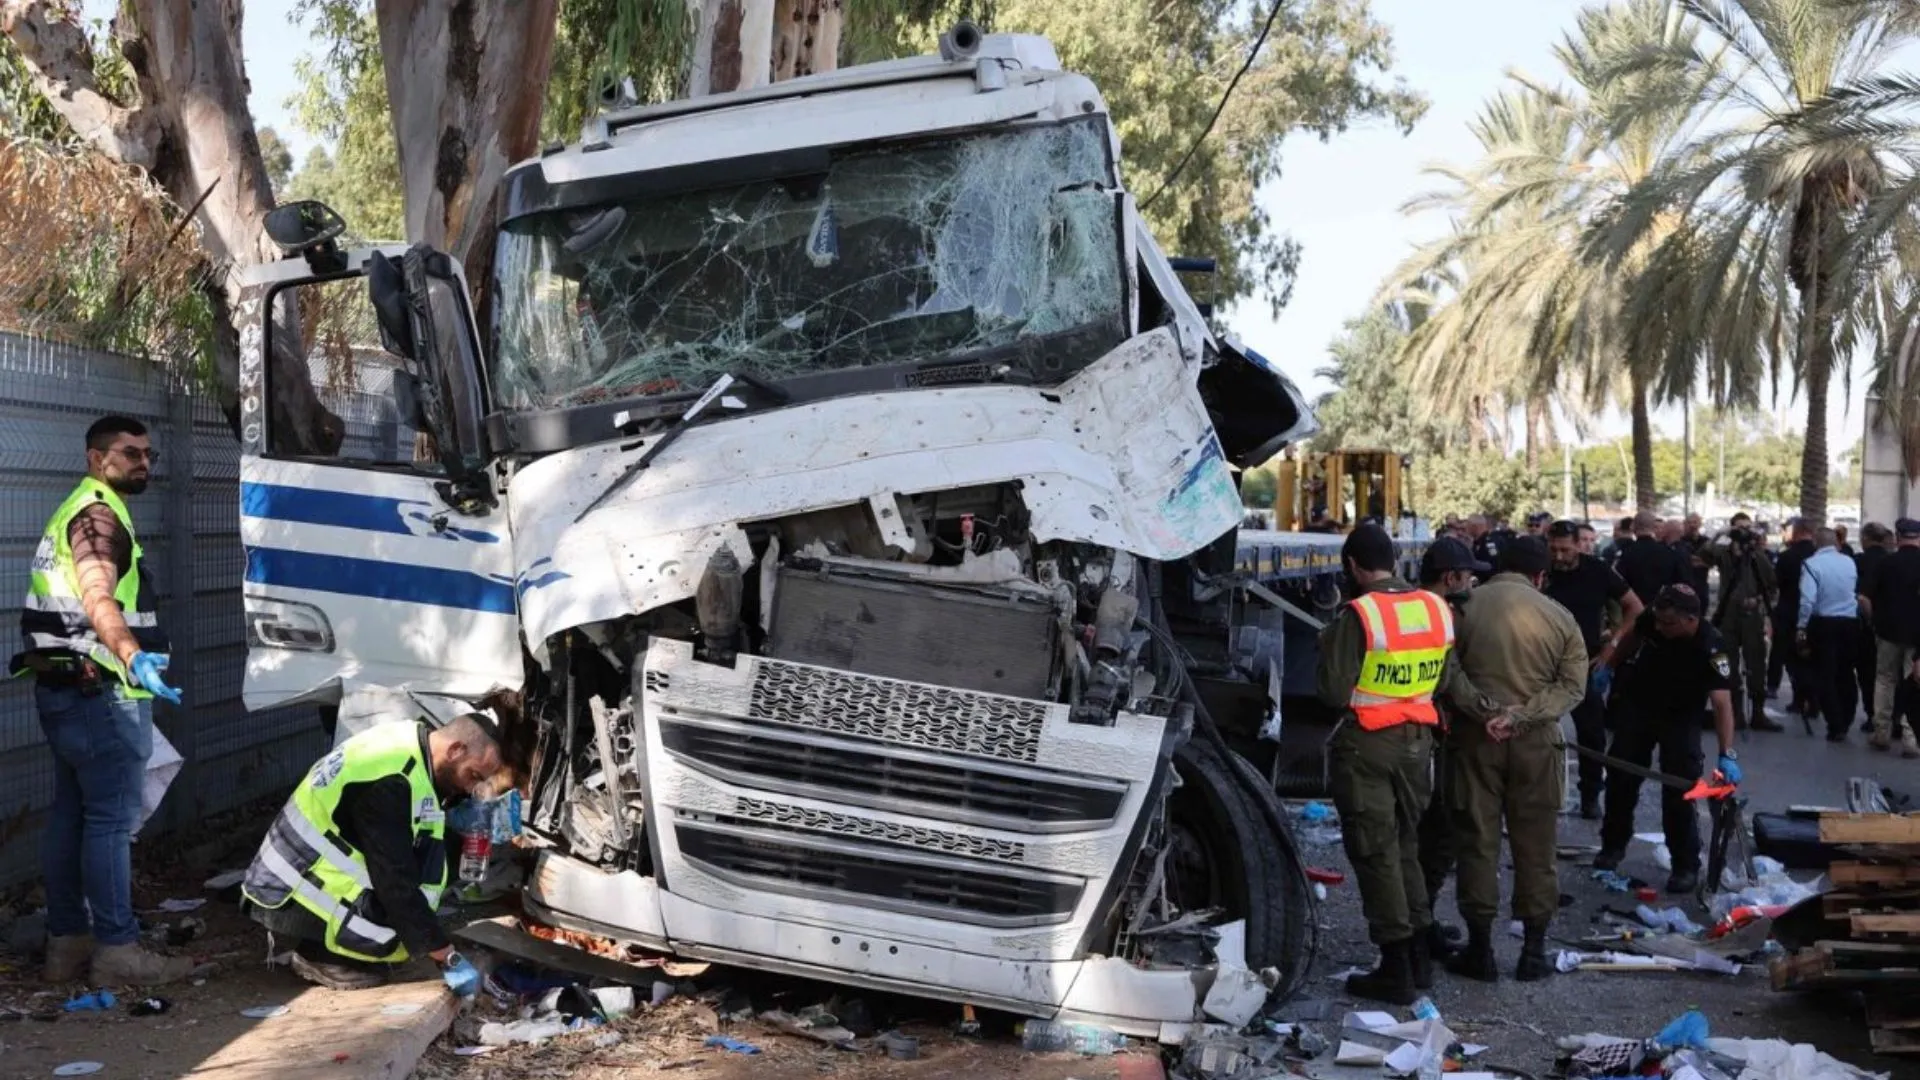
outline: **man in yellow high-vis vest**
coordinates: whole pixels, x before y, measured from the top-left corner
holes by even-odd
[[[93,422],[86,435],[87,474],[51,516],[35,554],[21,617],[22,650],[9,665],[10,675],[34,677],[36,708],[54,760],[54,797],[42,842],[49,939],[43,977],[52,982],[72,982],[88,976],[95,985],[158,984],[184,979],[194,967],[191,960],[161,956],[141,948],[131,894],[131,836],[141,808],[142,786],[153,739],[152,701],[155,696],[179,705],[182,696],[165,682],[169,644],[158,623],[154,591],[125,499],[145,492],[156,457],[144,425],[132,418],[111,415]]]
[[[451,876],[445,829],[445,804],[473,794],[502,770],[497,728],[487,715],[471,712],[436,728],[425,722],[380,724],[347,739],[313,765],[271,826],[243,881],[244,910],[271,932],[295,942],[293,968],[304,979],[333,990],[377,987],[413,953],[425,953],[438,964],[448,985],[459,996],[473,996],[480,979],[473,966],[456,952],[435,914]]]
[[[1345,847],[1359,888],[1370,937],[1382,954],[1375,971],[1349,978],[1346,990],[1357,997],[1407,1005],[1432,984],[1433,966],[1427,931],[1433,919],[1419,856],[1419,823],[1430,801],[1433,731],[1439,721],[1434,696],[1443,691],[1469,715],[1478,718],[1479,696],[1461,679],[1450,660],[1455,631],[1453,612],[1443,598],[1409,584],[1395,574],[1397,555],[1392,538],[1379,526],[1361,525],[1350,534],[1342,550],[1343,567],[1359,593],[1334,616],[1320,636],[1317,693],[1322,702],[1347,714],[1331,741],[1329,771]]]

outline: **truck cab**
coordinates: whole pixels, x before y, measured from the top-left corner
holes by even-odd
[[[541,922],[656,950],[1167,1036],[1222,1009],[1237,1014],[1305,964],[1312,901],[1270,787],[1226,746],[1194,682],[1193,601],[1243,518],[1235,475],[1313,430],[1304,400],[1271,365],[1210,328],[1150,235],[1118,173],[1119,144],[1099,92],[1038,38],[981,34],[961,26],[934,56],[858,67],[743,92],[601,115],[581,138],[510,170],[484,328],[452,258],[418,246],[350,250],[298,236],[295,257],[257,269],[243,305],[242,496],[251,709],[318,701],[354,725],[492,707],[523,754],[529,839],[539,850],[524,905]],[[276,438],[302,394],[298,372],[345,423],[336,447]]]

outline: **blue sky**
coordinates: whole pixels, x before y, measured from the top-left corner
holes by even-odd
[[[1263,301],[1241,305],[1229,320],[1248,343],[1275,360],[1313,397],[1328,388],[1312,375],[1346,321],[1362,314],[1382,278],[1415,244],[1438,235],[1447,225],[1438,213],[1409,218],[1399,210],[1406,201],[1437,186],[1421,170],[1432,162],[1468,162],[1478,149],[1466,125],[1512,69],[1558,81],[1552,51],[1587,0],[1371,0],[1375,16],[1393,30],[1396,74],[1430,98],[1429,111],[1409,136],[1382,122],[1357,127],[1323,144],[1308,135],[1285,146],[1283,175],[1260,194],[1275,223],[1302,243],[1302,262],[1291,303],[1275,321]],[[288,23],[292,0],[247,0],[244,43],[255,121],[279,130],[300,161],[315,141],[294,125],[284,104],[295,88],[293,63],[313,46],[305,31]],[[1829,417],[1836,454],[1853,444],[1861,429],[1862,372],[1850,396],[1836,385]],[[1681,422],[1676,409],[1657,414],[1655,424],[1677,436]],[[1782,402],[1778,413],[1790,427],[1801,427],[1797,404]],[[1599,426],[1602,437],[1624,433],[1624,419],[1609,416]],[[111,0],[88,0],[89,13]]]

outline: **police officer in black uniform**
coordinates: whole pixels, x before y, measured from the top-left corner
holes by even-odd
[[[1699,716],[1711,704],[1719,749],[1718,770],[1735,785],[1742,779],[1735,749],[1732,664],[1722,634],[1704,618],[1702,601],[1689,584],[1662,588],[1650,610],[1640,616],[1607,662],[1618,670],[1609,714],[1613,733],[1609,754],[1640,766],[1651,766],[1655,750],[1659,751],[1659,771],[1689,782],[1704,775]],[[1663,830],[1673,860],[1668,893],[1691,894],[1698,886],[1701,850],[1696,810],[1678,789],[1662,787]],[[1605,816],[1601,831],[1602,850],[1592,864],[1598,869],[1617,869],[1634,832],[1634,816],[1642,779],[1616,769],[1608,771]]]

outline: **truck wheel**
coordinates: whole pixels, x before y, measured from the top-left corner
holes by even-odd
[[[1170,848],[1167,871],[1171,898],[1182,911],[1221,908],[1220,922],[1246,920],[1246,960],[1254,971],[1272,966],[1288,972],[1291,958],[1305,955],[1305,920],[1312,917],[1292,845],[1275,833],[1265,809],[1254,799],[1275,797],[1263,788],[1255,795],[1234,774],[1235,767],[1212,742],[1196,737],[1175,752],[1174,764],[1182,783],[1170,801],[1168,829]]]

